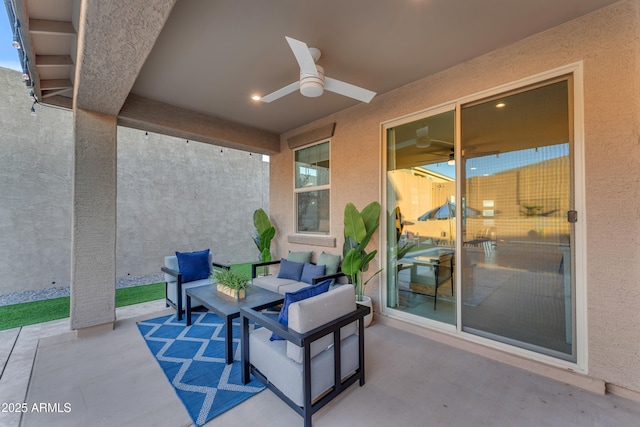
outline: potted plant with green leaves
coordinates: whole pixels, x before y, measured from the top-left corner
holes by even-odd
[[[251,283],[249,278],[246,274],[227,269],[221,269],[219,270],[214,270],[210,276],[211,282],[211,287],[216,287],[217,291],[233,298],[238,299],[246,298],[246,290],[251,289]]]
[[[276,230],[271,223],[267,214],[261,207],[254,212],[253,219],[255,231],[253,239],[260,253],[259,258],[259,262],[267,262],[272,260],[272,256],[270,250],[271,242],[275,235]],[[266,266],[263,274],[268,271],[268,266]]]
[[[345,206],[344,217],[344,237],[342,271],[356,288],[356,300],[360,303],[367,305],[372,306],[370,297],[364,295],[364,289],[367,283],[383,270],[380,269],[372,274],[364,281],[364,273],[368,271],[370,262],[376,257],[377,249],[366,253],[366,248],[379,226],[380,203],[374,201],[368,205],[360,212],[353,203],[349,203]],[[372,319],[372,314],[365,318],[365,325],[368,326]]]

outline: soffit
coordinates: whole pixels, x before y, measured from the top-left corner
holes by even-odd
[[[91,45],[83,54],[83,64],[76,65],[76,34],[66,34],[69,27],[77,33],[80,0],[14,0],[22,22],[37,20],[68,23],[64,26],[50,26],[37,33],[29,26],[28,55],[35,67],[33,75],[41,101],[70,106],[76,83],[74,79],[77,66],[90,85],[78,88],[87,98],[87,104],[99,111],[104,104],[109,110],[126,103],[126,93],[135,95],[137,101],[148,99],[169,109],[173,107],[278,134],[357,104],[354,100],[328,92],[317,98],[306,98],[296,92],[269,104],[255,103],[248,98],[253,93],[265,94],[298,80],[298,66],[284,38],[290,36],[322,50],[319,62],[328,76],[367,88],[381,94],[514,42],[615,2],[611,0],[487,0],[480,2],[461,0],[437,1],[399,0],[326,0],[319,2],[292,0],[222,0],[212,1],[178,0],[154,40],[143,38],[143,47],[138,46],[139,34],[145,29],[147,16],[158,22],[153,15],[153,6],[142,6],[132,2],[114,2],[127,8],[120,14],[123,25],[111,19],[114,10],[97,1],[87,0],[96,31],[86,36]],[[99,89],[101,79],[117,82],[120,75],[127,83],[114,92]],[[121,54],[139,51],[139,58]],[[114,49],[114,39],[121,43],[122,49]],[[116,65],[102,69],[111,62]]]

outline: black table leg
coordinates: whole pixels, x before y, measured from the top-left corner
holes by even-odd
[[[186,299],[186,326],[190,326],[191,324],[191,296],[187,294]]]
[[[225,351],[226,364],[231,364],[233,361],[233,348],[232,325],[232,321],[233,321],[231,317],[227,316],[225,319],[225,335],[226,353]]]

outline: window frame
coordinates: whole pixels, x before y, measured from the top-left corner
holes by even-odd
[[[327,237],[331,235],[331,160],[331,138],[326,138],[297,148],[293,150],[293,167],[294,171],[293,176],[293,201],[294,219],[293,223],[294,229],[293,231],[295,235],[303,235],[323,237]],[[327,143],[328,151],[328,160],[329,164],[328,171],[328,184],[315,185],[306,187],[297,188],[298,170],[296,156],[298,152],[307,149]],[[324,191],[324,190],[329,191],[329,218],[328,216],[329,227],[326,232],[320,231],[308,231],[299,229],[298,198],[300,194],[313,192]]]

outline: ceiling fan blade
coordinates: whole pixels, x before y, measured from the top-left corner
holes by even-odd
[[[267,95],[260,98],[261,102],[269,103],[293,92],[299,89],[300,84],[299,80],[295,82],[290,84]]]
[[[453,142],[449,141],[442,140],[436,139],[431,139],[431,141],[436,142],[443,144],[445,144],[453,146],[454,144]]]
[[[325,89],[342,95],[356,99],[362,102],[369,103],[376,94],[377,93],[357,86],[334,79],[329,77],[325,77]]]
[[[289,44],[292,51],[300,67],[301,72],[312,75],[318,78],[318,72],[313,58],[306,43],[297,40],[289,37],[285,36],[286,39]]]

